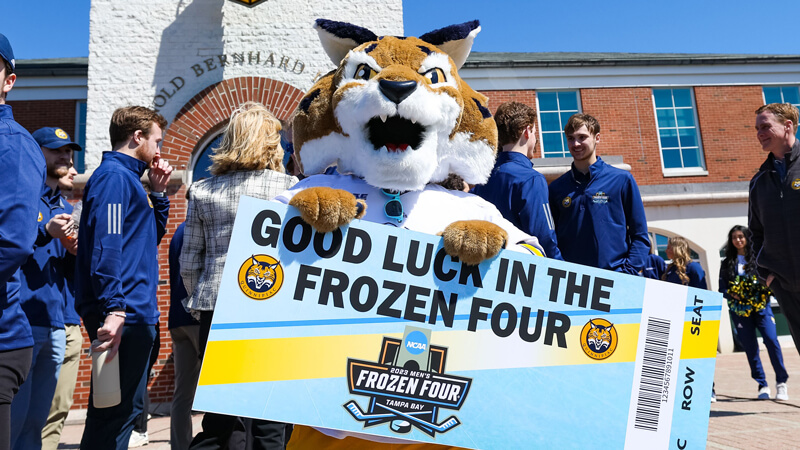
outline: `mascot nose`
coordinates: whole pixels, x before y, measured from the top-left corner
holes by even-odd
[[[401,103],[405,99],[416,89],[417,85],[416,81],[392,81],[383,79],[379,81],[379,87],[382,93],[390,100],[397,104]]]

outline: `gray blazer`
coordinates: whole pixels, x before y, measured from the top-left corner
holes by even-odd
[[[184,239],[180,260],[181,273],[188,295],[184,305],[188,310],[201,311],[213,311],[216,301],[240,195],[246,195],[267,200],[271,200],[298,182],[297,178],[267,169],[255,171],[239,171],[204,179],[193,184],[189,192],[189,200]]]

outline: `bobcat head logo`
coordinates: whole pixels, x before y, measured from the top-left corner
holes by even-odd
[[[306,174],[318,173],[335,164],[340,173],[357,175],[374,187],[402,191],[422,189],[428,182],[439,182],[454,172],[471,184],[485,183],[494,164],[497,142],[496,125],[487,106],[487,98],[471,88],[459,77],[458,70],[465,61],[480,27],[477,21],[451,26],[416,37],[377,36],[370,30],[347,23],[318,19],[315,25],[326,53],[338,67],[321,78],[300,102],[294,124],[294,144]]]
[[[283,280],[283,270],[279,262],[275,259],[267,255],[253,255],[244,262],[239,271],[238,281],[243,293],[252,299],[261,300],[267,299],[276,293],[281,287]]]
[[[609,327],[607,327],[600,325],[595,325],[591,319],[589,323],[591,327],[587,336],[587,343],[590,349],[598,353],[600,353],[610,346],[611,340],[611,335],[609,331],[613,324]]]
[[[590,320],[583,328],[580,334],[581,338],[581,346],[584,352],[591,358],[597,360],[605,359],[611,356],[617,347],[618,337],[617,332],[613,324],[605,319],[596,318]]]
[[[271,264],[260,262],[253,257],[251,260],[252,264],[247,273],[247,283],[253,290],[260,291],[268,289],[274,284],[275,278],[275,270],[279,264]]]

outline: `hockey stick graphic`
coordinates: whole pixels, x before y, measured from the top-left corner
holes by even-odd
[[[365,414],[360,408],[356,402],[352,400],[344,405],[344,406],[351,414],[356,419],[360,421],[374,420],[379,419],[389,419],[398,417],[395,413],[383,414]],[[432,411],[420,411],[418,412],[408,413],[410,414],[430,414]]]
[[[437,432],[443,433],[461,424],[457,417],[452,416],[442,423],[438,425],[412,416],[417,413],[404,413],[379,403],[376,405],[398,416],[432,429]]]

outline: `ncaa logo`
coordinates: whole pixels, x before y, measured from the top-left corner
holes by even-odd
[[[417,355],[427,350],[428,343],[427,338],[423,332],[417,331],[413,331],[407,335],[404,345],[407,351],[413,355]]]
[[[273,296],[278,292],[282,285],[284,277],[282,266],[276,259],[268,255],[259,254],[250,257],[241,265],[238,275],[238,284],[243,293],[248,297],[255,300],[265,300]]]
[[[566,208],[567,208],[571,205],[572,201],[571,197],[567,196],[562,201],[562,206]]]
[[[800,190],[800,178],[798,178],[793,180],[791,186],[793,190]]]

